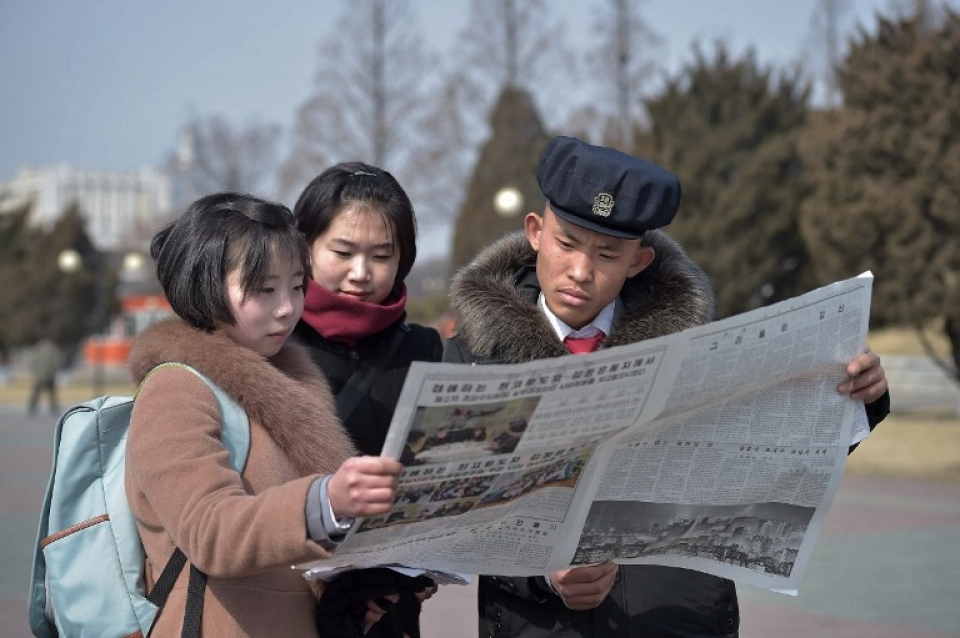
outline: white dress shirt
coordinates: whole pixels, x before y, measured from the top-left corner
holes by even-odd
[[[538,305],[562,343],[569,336],[576,338],[592,337],[601,331],[607,336],[611,333],[616,303],[616,298],[611,302],[589,323],[580,329],[575,330],[560,319],[548,308],[542,291],[538,298]]]

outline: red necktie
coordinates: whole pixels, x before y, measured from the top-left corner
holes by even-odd
[[[606,335],[603,331],[599,331],[596,335],[589,337],[573,337],[568,335],[563,342],[568,351],[574,354],[584,354],[592,352],[598,348],[599,344]]]

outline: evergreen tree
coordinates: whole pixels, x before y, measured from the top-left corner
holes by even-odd
[[[542,210],[543,200],[535,176],[536,165],[550,137],[544,128],[531,97],[526,91],[510,87],[503,89],[490,117],[492,136],[482,147],[455,224],[451,268],[455,270],[469,262],[480,249],[507,232],[521,229],[523,215],[532,210]],[[517,189],[522,196],[522,207],[515,215],[505,216],[495,210],[494,199],[499,190],[506,187]]]
[[[23,318],[24,305],[29,300],[23,284],[28,281],[26,264],[27,256],[35,243],[35,231],[29,227],[30,204],[27,203],[0,214],[0,362],[7,362],[11,349],[24,342],[24,330],[26,323]]]
[[[25,265],[30,276],[24,280],[27,303],[21,304],[19,315],[22,323],[21,343],[32,343],[45,336],[51,338],[69,352],[88,335],[103,328],[106,323],[106,317],[114,308],[111,302],[115,276],[108,267],[105,254],[95,249],[86,232],[84,219],[78,206],[71,203],[50,230],[42,231],[26,258]],[[76,271],[67,273],[61,271],[58,262],[61,253],[67,249],[73,249],[80,255],[81,263]]]
[[[807,192],[797,148],[797,134],[806,120],[809,88],[796,74],[781,73],[775,78],[769,69],[759,67],[751,51],[738,60],[730,58],[724,46],[719,43],[711,60],[696,48],[694,61],[668,82],[662,94],[646,102],[652,124],[637,137],[636,154],[659,163],[679,175],[683,190],[681,208],[673,224],[666,229],[708,273],[716,288],[718,315],[727,316],[802,293],[809,287],[808,259],[798,231],[799,207]]]
[[[943,319],[953,347],[954,370],[960,369],[960,182],[957,177],[960,173],[960,14],[947,11],[934,20],[925,3],[918,3],[911,14],[895,19],[879,18],[875,34],[860,33],[838,71],[838,81],[845,100],[841,110],[818,119],[804,149],[814,177],[815,192],[803,207],[802,230],[822,281],[851,276],[868,269],[875,274],[872,316],[875,328],[890,324],[922,327],[933,319]]]

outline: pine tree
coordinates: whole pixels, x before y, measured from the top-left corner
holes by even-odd
[[[526,91],[507,87],[501,93],[490,119],[492,136],[481,148],[476,166],[468,185],[466,195],[456,221],[450,267],[454,270],[468,263],[480,249],[507,232],[521,229],[523,214],[536,209],[542,210],[543,200],[535,176],[536,165],[550,138],[544,128],[531,97]],[[522,194],[523,206],[514,216],[504,216],[495,211],[494,200],[497,192],[504,187],[515,188]]]
[[[6,362],[12,348],[25,342],[24,333],[25,323],[22,319],[25,304],[28,304],[28,296],[24,284],[28,281],[27,256],[36,242],[36,232],[29,226],[30,204],[26,203],[22,205],[0,214],[0,362]]]
[[[106,255],[95,248],[87,235],[83,216],[77,204],[70,204],[51,229],[40,232],[38,239],[26,257],[25,265],[31,276],[24,281],[25,294],[29,302],[20,307],[21,337],[23,343],[31,343],[48,336],[69,351],[87,336],[105,326],[105,318],[112,309],[111,298],[116,277],[107,266]],[[76,272],[68,273],[62,272],[57,263],[62,250],[72,249],[79,253],[82,263]]]
[[[879,18],[875,35],[861,32],[837,73],[845,104],[838,112],[819,118],[803,149],[814,176],[814,195],[803,205],[802,234],[816,256],[817,272],[823,282],[869,270],[875,275],[872,326],[911,325],[920,328],[934,319],[943,319],[953,347],[954,370],[960,369],[960,180],[960,20],[960,14],[948,12],[935,19],[923,2],[909,15],[897,19]]]
[[[668,230],[704,269],[714,282],[719,316],[727,316],[796,295],[809,287],[808,258],[798,232],[799,207],[807,191],[797,148],[797,134],[806,120],[809,87],[794,74],[773,75],[770,70],[759,66],[750,51],[740,59],[731,59],[723,45],[718,45],[711,60],[696,48],[694,61],[668,82],[662,94],[646,102],[652,125],[637,137],[636,155],[655,161],[679,175],[683,190],[680,212]]]

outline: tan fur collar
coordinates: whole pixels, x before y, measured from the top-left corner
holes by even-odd
[[[343,460],[356,453],[337,416],[327,380],[300,346],[289,342],[269,360],[246,348],[241,347],[222,333],[209,333],[193,328],[177,317],[159,322],[145,330],[138,338],[128,360],[132,380],[138,385],[150,370],[161,363],[173,361],[190,365],[208,377],[243,407],[251,420],[260,423],[303,474],[336,469]]]

